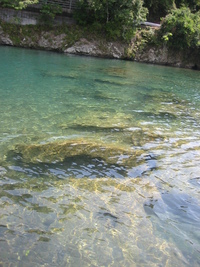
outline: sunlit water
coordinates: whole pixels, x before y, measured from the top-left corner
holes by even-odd
[[[61,54],[4,47],[0,47],[0,266],[115,266],[200,266],[200,73],[195,71],[141,64],[132,62],[71,56]]]

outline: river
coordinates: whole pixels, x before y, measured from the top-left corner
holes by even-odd
[[[42,51],[6,47],[0,46],[0,266],[34,267],[91,266],[128,266],[132,267],[155,266],[200,266],[200,73],[196,71],[125,61],[74,56]]]

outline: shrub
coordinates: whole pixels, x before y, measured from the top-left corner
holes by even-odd
[[[192,13],[189,8],[183,7],[181,8],[172,10],[170,14],[169,14],[163,19],[161,28],[159,32],[159,36],[168,46],[179,49],[195,48],[199,48],[200,46],[200,11],[195,13]]]
[[[59,5],[53,4],[43,4],[40,10],[41,16],[40,14],[40,19],[41,23],[48,25],[52,25],[54,19],[57,14],[61,14],[62,13],[62,9]]]
[[[25,1],[17,0],[0,0],[0,4],[4,7],[19,9],[23,9],[27,7],[29,5],[35,4],[38,3],[39,0],[23,0]]]

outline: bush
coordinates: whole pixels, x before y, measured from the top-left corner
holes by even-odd
[[[27,7],[29,5],[35,4],[38,3],[39,0],[23,0],[25,1],[17,0],[0,0],[0,4],[4,7],[19,9],[23,9]]]
[[[61,14],[62,13],[62,9],[59,5],[53,4],[43,4],[40,10],[41,15],[40,16],[40,20],[42,24],[51,25],[52,25],[54,19],[57,14]]]
[[[200,0],[144,0],[144,6],[149,9],[148,19],[150,19],[150,21],[160,21],[161,16],[162,17],[164,17],[174,8],[180,8],[184,6],[189,7],[191,11],[196,12],[200,9]]]
[[[195,13],[192,13],[189,8],[183,7],[181,8],[172,10],[170,14],[169,14],[163,19],[161,28],[159,32],[159,36],[168,46],[179,49],[195,48],[199,48],[200,46],[200,11]]]

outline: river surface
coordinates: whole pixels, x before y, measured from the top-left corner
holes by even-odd
[[[0,266],[34,267],[95,266],[131,267],[172,266],[200,266],[200,73],[195,71],[143,64],[133,62],[73,56],[47,52],[5,47],[0,47]]]

